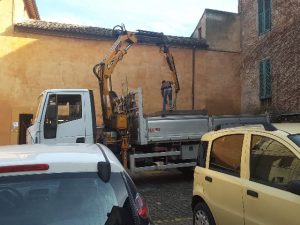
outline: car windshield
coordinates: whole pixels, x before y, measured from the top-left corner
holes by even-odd
[[[288,135],[289,139],[293,141],[299,148],[300,146],[300,134],[291,134],[293,135]]]
[[[120,173],[112,173],[110,181],[106,184],[100,179],[96,173],[64,173],[62,174],[50,174],[23,176],[17,176],[1,177],[0,186],[0,224],[7,225],[104,225],[115,224],[116,221],[123,225],[124,224],[133,225],[130,211],[128,205],[128,196],[124,182]]]

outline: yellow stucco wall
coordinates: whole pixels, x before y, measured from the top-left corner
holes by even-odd
[[[241,94],[240,83],[240,54],[238,53],[200,50],[196,52],[196,61],[195,98],[195,108],[207,108],[210,115],[235,114],[240,113],[240,98]]]
[[[98,124],[101,118],[100,102],[97,82],[92,73],[93,66],[102,59],[112,45],[112,41],[105,41],[58,37],[52,36],[14,32],[12,28],[13,19],[9,21],[12,5],[7,4],[12,1],[0,1],[0,79],[0,145],[9,144],[16,144],[18,139],[18,128],[13,128],[11,123],[19,121],[19,113],[30,113],[34,114],[37,106],[37,99],[42,90],[53,88],[86,88],[94,90]],[[210,114],[231,114],[240,112],[240,87],[239,72],[240,58],[238,53],[225,53],[214,51],[196,50],[195,59],[195,109],[207,108]],[[122,94],[122,84],[127,80],[130,88],[142,87],[144,95],[144,109],[146,113],[160,111],[162,104],[160,93],[161,80],[171,78],[167,65],[157,46],[143,45],[134,45],[128,52],[123,61],[118,64],[113,74],[113,86],[117,93]],[[171,48],[176,63],[181,87],[177,102],[177,109],[192,109],[192,74],[193,56],[192,49],[182,48]]]

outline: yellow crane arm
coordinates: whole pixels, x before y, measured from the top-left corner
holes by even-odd
[[[165,54],[166,60],[171,71],[173,80],[175,87],[175,97],[173,105],[173,108],[176,109],[176,102],[177,94],[180,90],[174,59],[165,41],[166,37],[161,33],[142,31],[141,30],[136,33],[126,31],[124,25],[122,26],[115,26],[113,29],[113,34],[118,32],[118,38],[113,45],[108,53],[101,62],[95,65],[93,69],[94,75],[97,77],[99,85],[103,120],[106,129],[113,132],[103,132],[106,133],[110,133],[110,137],[114,131],[119,135],[116,141],[114,138],[105,138],[112,144],[119,144],[122,151],[123,166],[127,167],[127,151],[129,147],[128,140],[129,140],[128,127],[128,117],[127,112],[120,112],[114,109],[114,103],[117,99],[117,95],[112,89],[111,76],[117,64],[123,57],[131,46],[139,41],[142,35],[143,36],[157,39],[161,50]]]
[[[109,78],[110,79],[111,75],[113,72],[117,64],[123,57],[127,52],[128,50],[132,45],[133,44],[137,42],[137,40],[133,32],[123,31],[122,29],[122,32],[117,39],[106,56],[105,57],[100,63],[100,64],[104,64],[102,74],[103,72],[103,77],[107,82]],[[103,87],[104,89],[104,94],[107,95],[109,91],[108,88],[108,84],[106,81]]]
[[[112,92],[111,76],[117,64],[123,57],[127,52],[132,45],[137,42],[137,40],[133,32],[127,32],[124,26],[114,26],[113,32],[120,34],[118,38],[110,49],[108,53],[100,63],[95,65],[93,71],[95,76],[97,77],[100,89],[100,94],[102,110],[103,117],[104,123],[109,119],[111,119],[112,113],[112,96],[109,95],[114,92]],[[121,28],[118,30],[115,28]]]
[[[159,46],[160,46],[161,51],[163,52],[170,70],[172,74],[172,78],[175,90],[175,97],[173,103],[173,109],[176,110],[176,105],[177,95],[180,90],[180,84],[179,86],[178,76],[175,64],[174,59],[166,42],[167,37],[162,33],[146,31],[142,30],[138,30],[138,32],[134,34],[137,36],[138,42],[142,39],[144,38],[146,39],[150,38],[154,38]]]
[[[172,106],[173,110],[176,110],[177,104],[177,95],[180,90],[180,87],[178,79],[177,71],[175,65],[174,59],[170,51],[168,46],[164,43],[162,47],[161,48],[165,55],[166,60],[170,70],[172,74],[173,83],[175,88],[175,97],[173,101],[173,105]]]
[[[175,93],[178,93],[180,91],[180,87],[178,79],[177,71],[175,65],[174,59],[171,53],[170,52],[169,47],[166,45],[162,46],[163,49],[161,50],[164,52],[166,59],[168,65],[170,70],[172,73],[172,77],[175,88]]]
[[[113,29],[113,33],[118,33],[118,38],[102,61],[99,64],[95,65],[93,71],[98,80],[100,89],[100,94],[102,110],[103,118],[104,123],[107,125],[113,114],[113,98],[117,96],[112,90],[111,76],[117,64],[123,57],[127,52],[130,47],[135,43],[139,42],[143,37],[150,38],[154,38],[157,40],[161,50],[164,53],[167,63],[172,74],[172,77],[175,89],[175,98],[173,104],[173,108],[176,109],[176,104],[177,94],[180,90],[179,82],[174,60],[174,59],[166,43],[166,37],[163,33],[151,32],[147,31],[139,30],[135,33],[127,31],[124,26],[117,25]]]

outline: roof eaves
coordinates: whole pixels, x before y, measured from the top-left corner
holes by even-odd
[[[95,27],[85,27],[82,30],[82,26],[75,25],[50,22],[31,20],[15,24],[15,30],[21,32],[33,33],[53,36],[68,37],[72,37],[90,39],[110,40],[114,38],[112,34],[112,30],[108,29],[101,28],[95,31]]]
[[[206,15],[207,13],[220,14],[227,14],[234,15],[238,15],[238,13],[225,11],[213,9],[207,8],[205,10]]]
[[[109,40],[114,40],[113,30],[111,29],[87,26],[83,26],[71,24],[66,24],[53,22],[49,22],[33,20],[29,20],[24,22],[15,24],[15,29],[16,31],[41,34],[58,36],[69,37],[73,37],[90,39]],[[208,47],[205,40],[200,40],[188,37],[182,37],[166,35],[166,43],[171,46],[175,46],[193,48],[206,48]],[[139,43],[146,44],[157,44],[160,42],[154,37],[144,37],[139,39]]]

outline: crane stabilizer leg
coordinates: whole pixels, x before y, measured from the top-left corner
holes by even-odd
[[[121,144],[121,149],[122,159],[122,163],[125,169],[128,169],[128,153],[129,145],[128,141],[129,137],[126,135],[127,136],[122,136],[121,139],[122,143]]]

